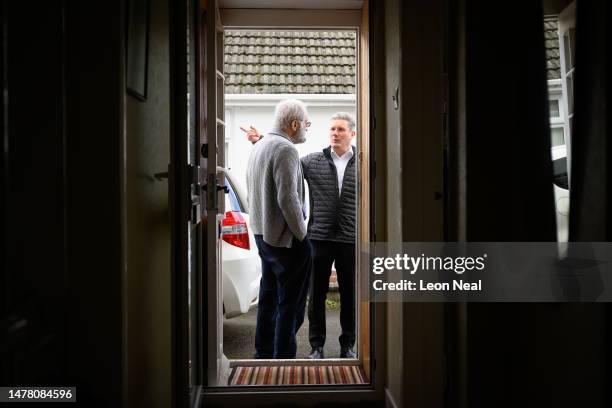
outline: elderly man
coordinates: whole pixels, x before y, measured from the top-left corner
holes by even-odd
[[[340,358],[355,358],[354,346],[356,337],[355,330],[355,267],[356,191],[355,148],[350,144],[355,136],[355,121],[352,115],[340,111],[331,117],[330,130],[330,146],[319,152],[311,153],[301,159],[304,176],[310,187],[311,213],[308,230],[313,249],[313,270],[310,284],[308,313],[309,321],[309,338],[312,349],[309,358],[317,359],[324,358],[324,347],[326,336],[325,302],[327,297],[332,264],[335,262],[341,301],[340,320],[342,332],[339,338],[341,349]],[[249,130],[242,129],[253,144],[262,137],[254,127]]]
[[[251,153],[248,162],[247,183],[249,202],[250,225],[254,234],[262,264],[262,276],[260,286],[255,345],[255,358],[296,358],[296,333],[303,322],[305,305],[311,268],[311,246],[306,235],[303,207],[304,195],[303,174],[299,156],[293,144],[304,143],[309,124],[306,109],[302,102],[295,100],[280,101],[276,108],[274,128],[263,141],[257,144]]]

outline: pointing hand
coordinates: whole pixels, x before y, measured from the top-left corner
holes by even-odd
[[[241,130],[246,133],[247,137],[248,140],[253,143],[257,142],[261,137],[260,133],[252,126],[251,125],[249,130],[248,130],[242,127],[240,127]]]

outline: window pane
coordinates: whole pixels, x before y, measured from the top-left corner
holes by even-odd
[[[564,131],[562,127],[557,127],[555,128],[551,128],[551,143],[552,147],[564,145],[565,144],[564,135]]]
[[[564,48],[564,66],[566,72],[570,71],[571,69],[575,67],[575,28],[571,28],[566,32],[565,32],[563,36]]]
[[[570,61],[570,68],[574,68],[575,66],[575,51],[576,43],[575,45],[576,37],[575,28],[570,28],[568,31],[569,35],[569,39]]]
[[[232,185],[228,180],[229,179],[225,178],[225,184],[228,188],[229,192],[225,194],[226,198],[226,211],[229,211],[231,208],[231,211],[242,211],[234,189]]]
[[[560,116],[559,107],[559,100],[555,99],[556,100],[549,100],[549,116],[552,118],[556,118]]]
[[[572,65],[571,66],[570,53],[570,42],[569,33],[565,32],[563,36],[564,48],[564,64],[565,70],[566,72],[570,70]]]

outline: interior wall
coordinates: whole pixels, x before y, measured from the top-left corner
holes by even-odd
[[[152,0],[150,14],[147,101],[141,101],[126,93],[125,188],[125,235],[124,340],[125,406],[171,407],[171,243],[168,181],[155,179],[154,174],[168,171],[170,160],[170,134],[169,41],[168,0]]]
[[[389,0],[384,3],[384,81],[385,87],[384,104],[379,104],[385,113],[377,116],[384,118],[385,156],[382,162],[386,176],[380,179],[386,190],[384,207],[377,211],[384,214],[386,234],[376,239],[383,242],[424,241],[443,241],[442,158],[443,121],[442,68],[442,3],[438,1],[430,2]],[[388,404],[398,406],[442,406],[444,399],[443,381],[444,365],[444,352],[443,309],[440,304],[388,303],[386,307],[386,396]]]
[[[467,333],[468,356],[467,407],[512,407],[521,405],[528,401],[530,406],[581,407],[604,407],[605,371],[605,311],[601,304],[593,303],[528,304],[512,303],[497,303],[490,305],[479,304],[490,307],[475,307],[471,303],[468,308]]]
[[[379,38],[379,43],[384,51],[382,58],[384,62],[384,70],[382,74],[384,85],[384,103],[381,107],[383,111],[378,114],[377,120],[384,123],[385,144],[384,149],[384,159],[377,163],[377,168],[384,168],[385,174],[394,176],[380,177],[379,189],[385,189],[385,207],[378,206],[379,213],[385,214],[384,222],[386,232],[385,236],[377,236],[377,240],[382,242],[389,241],[402,242],[401,182],[402,178],[401,155],[401,129],[399,103],[398,98],[401,92],[400,65],[401,61],[400,38],[400,17],[399,12],[401,5],[400,0],[389,0],[384,2],[384,6],[379,2],[375,11],[383,18],[384,38]],[[385,327],[386,375],[385,392],[388,403],[397,406],[403,406],[402,368],[403,364],[402,333],[404,332],[402,324],[401,304],[389,302],[386,306],[386,322]],[[381,6],[385,8],[380,10]],[[397,109],[395,104],[397,100]]]
[[[119,168],[121,160],[123,128],[124,78],[123,28],[125,4],[124,0],[110,0],[103,3],[81,2],[53,2],[65,6],[64,21],[65,86],[63,95],[55,95],[58,101],[65,97],[66,139],[65,195],[64,210],[67,215],[67,243],[64,254],[68,265],[66,277],[69,283],[67,338],[68,362],[70,376],[67,383],[77,385],[80,405],[93,407],[114,406],[121,400],[122,385],[121,356],[121,287],[121,193]],[[38,60],[36,66],[44,68],[44,60]],[[32,29],[31,19],[22,22]],[[53,269],[49,264],[43,271]]]
[[[402,241],[407,242],[443,241],[443,140],[444,134],[443,63],[443,2],[439,0],[422,1],[412,0],[402,2],[400,31],[401,39],[401,74],[402,90],[400,98],[401,123],[402,197]],[[402,303],[403,379],[402,384],[404,405],[439,407],[444,405],[444,375],[445,370],[444,345],[444,309],[441,303]]]
[[[459,379],[463,394],[460,406],[479,407],[545,406],[566,407],[584,406],[595,407],[604,406],[606,339],[605,311],[601,304],[541,303],[500,303],[488,304],[468,303],[464,310],[460,342],[464,343],[462,359],[462,373]],[[466,163],[483,167],[491,157],[490,151],[498,151],[487,167],[494,168],[497,163],[511,162],[513,157],[503,157],[513,148],[506,142],[523,134],[537,135],[537,129],[547,129],[547,109],[541,105],[529,105],[543,100],[545,83],[540,15],[550,11],[534,10],[535,2],[523,2],[521,20],[514,15],[506,15],[492,20],[485,18],[479,2],[462,2],[466,10],[457,16],[457,20],[465,18],[463,50],[465,59],[455,61],[466,83],[459,81],[455,84],[468,99],[463,101],[464,118],[456,122],[460,132],[467,130]],[[467,239],[473,241],[554,241],[554,224],[547,215],[554,216],[552,211],[540,211],[537,216],[522,215],[506,225],[495,225],[511,216],[503,207],[508,202],[503,196],[513,181],[501,170],[497,176],[506,181],[498,193],[488,179],[486,167],[467,168],[467,194],[461,198],[467,206],[465,225]],[[520,95],[514,104],[491,105],[486,103],[498,94],[491,86],[501,77],[505,77],[512,95]],[[513,61],[524,63],[530,56],[522,51],[534,49],[540,52],[542,62],[538,67],[536,57],[527,63],[530,73],[536,80],[521,93],[520,85],[526,83],[519,73],[526,70],[512,66]],[[520,181],[520,191],[528,195],[530,203],[527,207],[531,212],[539,205],[554,202],[548,198],[536,198],[544,189],[529,189],[530,174]],[[524,27],[520,33],[512,33],[506,40],[502,34],[491,38],[490,43],[477,49],[471,47],[490,39],[482,35],[508,23]],[[496,134],[496,139],[490,139],[491,124],[500,110],[522,119],[511,121]],[[494,46],[507,49],[508,60],[490,58],[488,53]],[[529,168],[528,155],[521,149],[521,169]],[[476,234],[469,229],[479,222],[484,227]],[[530,130],[514,130],[512,126],[530,126]],[[503,150],[489,144],[502,140]],[[548,146],[539,150],[549,159]],[[475,66],[483,71],[474,73]],[[532,135],[534,148],[537,138]],[[502,218],[495,214],[509,214]],[[530,16],[533,24],[524,16]]]
[[[1,6],[2,18],[2,83],[3,87],[2,110],[2,151],[0,158],[3,189],[0,195],[0,228],[2,232],[0,258],[0,334],[2,341],[0,355],[0,383],[4,385],[47,384],[66,380],[68,355],[66,326],[69,318],[66,305],[69,286],[65,256],[67,216],[64,210],[65,122],[65,101],[60,98],[63,92],[64,60],[61,54],[64,34],[62,27],[63,8],[52,2],[41,4],[36,14],[32,15],[31,6],[23,2],[3,2]],[[45,60],[45,69],[41,70],[38,63]],[[31,30],[32,24],[39,30]]]
[[[403,241],[443,241],[443,202],[442,198],[443,138],[443,106],[444,102],[442,93],[443,73],[442,63],[443,51],[442,28],[442,1],[434,0],[428,2],[416,1],[402,2],[401,19],[401,87],[401,155],[402,229]]]
[[[119,167],[121,151],[123,87],[123,12],[125,4],[122,0],[111,0],[103,3],[51,1],[35,5],[24,2],[2,2],[2,140],[2,230],[3,234],[0,273],[0,337],[2,341],[0,360],[0,384],[9,385],[76,386],[80,405],[95,407],[116,406],[121,397],[121,232]]]

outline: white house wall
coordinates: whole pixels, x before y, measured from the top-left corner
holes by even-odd
[[[267,133],[272,127],[275,105],[281,100],[290,98],[302,100],[306,105],[309,113],[309,119],[312,123],[307,135],[307,140],[304,144],[296,145],[300,156],[317,151],[329,146],[329,119],[335,112],[342,111],[356,115],[355,95],[260,95],[226,94],[225,99],[226,143],[226,165],[241,182],[246,187],[246,167],[249,155],[252,149],[251,143],[247,141],[245,133],[240,130],[240,126],[247,128],[252,125],[261,133]]]

